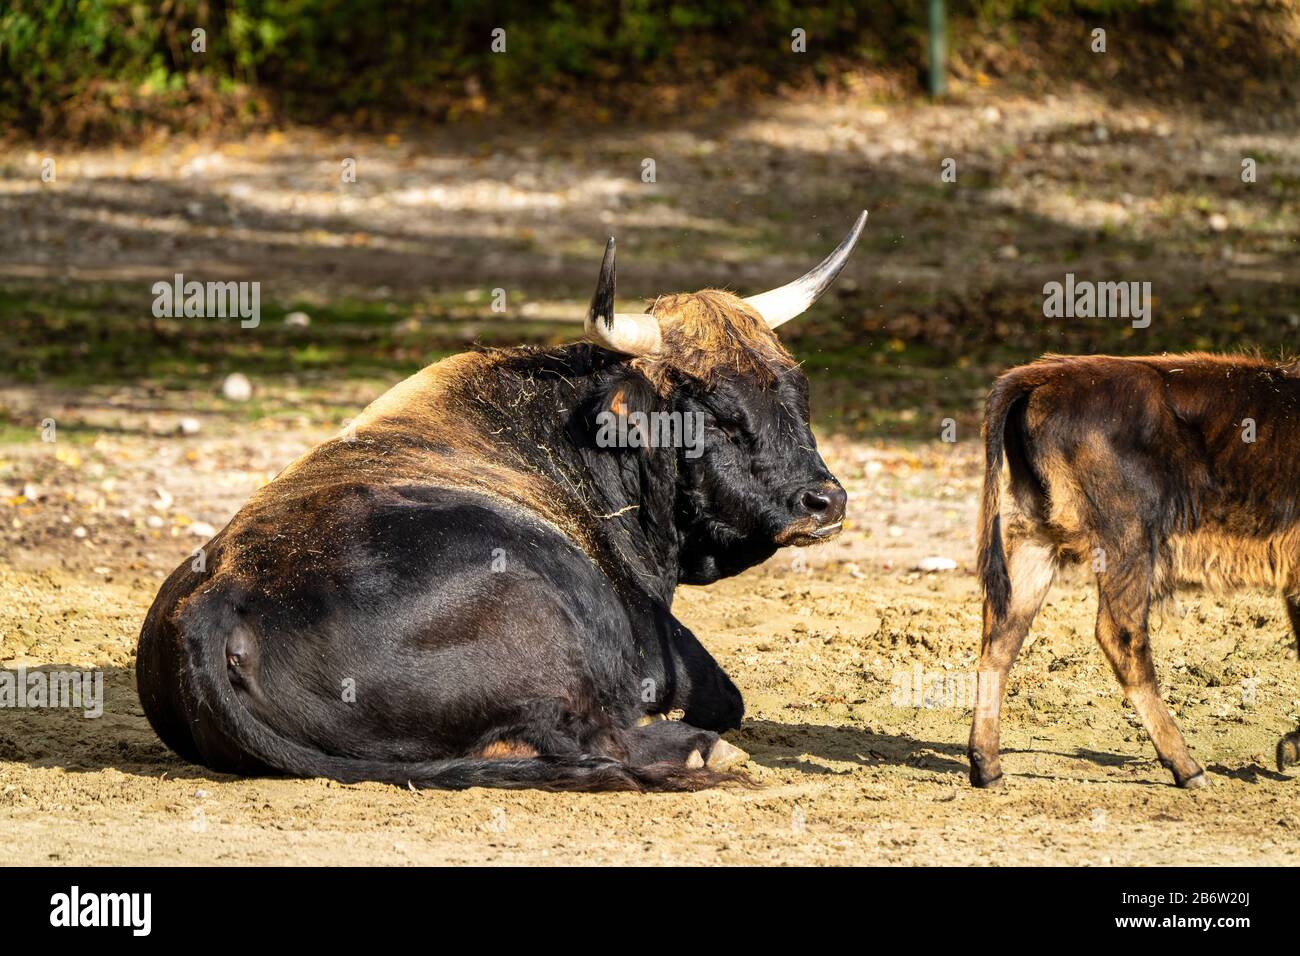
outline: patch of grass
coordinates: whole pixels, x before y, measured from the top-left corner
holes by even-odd
[[[503,315],[492,312],[488,289],[464,289],[379,301],[340,297],[321,303],[266,304],[259,327],[245,330],[233,319],[157,319],[138,284],[38,285],[0,288],[0,312],[7,316],[8,335],[0,344],[0,376],[17,383],[109,391],[126,385],[166,398],[169,405],[238,422],[303,419],[340,425],[389,385],[426,365],[479,343],[492,346],[564,343],[578,336],[577,322],[519,317],[518,301]],[[1193,350],[1236,351],[1251,347],[1280,357],[1294,342],[1300,308],[1286,283],[1250,280],[1201,288],[1165,288],[1157,281],[1152,325],[1139,331],[1124,319],[1045,319],[1041,296],[1019,285],[958,296],[920,286],[896,300],[833,292],[781,335],[812,381],[815,424],[823,431],[896,439],[933,439],[949,417],[965,435],[978,424],[983,394],[999,372],[1048,352],[1138,354]],[[256,390],[248,403],[226,402],[219,391],[224,376],[237,371],[249,376]],[[8,421],[0,409],[0,442],[39,440],[30,423]],[[284,315],[299,308],[311,315],[307,329],[285,325]],[[564,289],[554,300],[567,302],[575,291]]]
[[[16,382],[77,387],[127,383],[166,390],[188,389],[236,371],[266,383],[288,375],[305,378],[398,378],[476,341],[492,345],[553,342],[573,333],[572,323],[514,320],[492,313],[486,296],[481,304],[466,303],[464,293],[455,309],[440,302],[386,303],[341,299],[310,307],[311,327],[298,329],[282,321],[290,309],[268,304],[256,328],[242,328],[237,319],[155,318],[149,300],[137,286],[101,285],[88,287],[0,288],[0,312],[7,316],[7,335],[0,347],[0,367]]]

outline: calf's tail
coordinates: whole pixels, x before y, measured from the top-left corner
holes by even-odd
[[[1027,395],[1034,386],[1023,373],[1023,369],[1016,369],[1000,377],[987,397],[983,426],[985,450],[985,468],[979,520],[978,573],[987,602],[996,620],[1005,619],[1011,598],[1011,587],[1003,541],[1001,515],[1002,464],[1004,457],[1007,418],[1016,402]]]

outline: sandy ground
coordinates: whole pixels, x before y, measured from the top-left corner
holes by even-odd
[[[1171,786],[1090,637],[1096,600],[1082,575],[1055,587],[1013,677],[1004,732],[1008,786],[1003,792],[973,792],[965,780],[966,678],[975,663],[979,606],[972,570],[977,449],[970,444],[885,447],[830,440],[825,455],[851,491],[850,528],[840,540],[815,550],[782,553],[766,566],[708,589],[682,589],[677,611],[722,661],[747,697],[748,719],[731,738],[753,756],[746,769],[762,788],[681,795],[561,795],[495,792],[415,792],[386,786],[217,776],[172,756],[152,734],[135,696],[132,658],[139,625],[163,576],[234,512],[247,494],[325,430],[288,423],[256,430],[213,422],[198,437],[160,437],[177,410],[123,395],[116,405],[44,394],[63,417],[134,422],[81,445],[33,443],[6,447],[0,468],[40,476],[33,501],[5,489],[0,570],[0,663],[6,668],[93,668],[105,674],[105,713],[96,719],[68,710],[0,709],[0,863],[202,863],[1243,864],[1300,862],[1300,784],[1271,770],[1272,745],[1298,721],[1295,655],[1280,602],[1267,594],[1183,595],[1182,616],[1167,614],[1154,639],[1166,695],[1214,786],[1189,794]],[[959,569],[931,575],[909,570],[922,556],[952,556]],[[12,408],[32,394],[3,395]]]
[[[826,459],[850,491],[850,525],[841,539],[815,550],[787,553],[731,582],[679,592],[678,612],[730,671],[748,701],[748,721],[733,735],[761,789],[650,796],[415,792],[383,786],[216,776],[171,756],[151,732],[134,693],[133,655],[140,624],[162,579],[280,468],[330,429],[282,382],[277,414],[252,422],[212,399],[223,368],[196,372],[192,390],[34,385],[0,387],[0,418],[26,434],[0,451],[0,666],[103,671],[104,715],[0,707],[0,863],[375,863],[1296,864],[1300,843],[1300,784],[1271,770],[1274,742],[1300,720],[1295,651],[1280,600],[1267,594],[1185,595],[1153,635],[1164,692],[1214,786],[1191,794],[1172,787],[1091,639],[1096,599],[1083,575],[1058,583],[1013,674],[1004,727],[1006,790],[987,794],[968,788],[964,752],[980,616],[971,537],[979,476],[975,445],[823,442]],[[723,283],[747,292],[799,274],[866,204],[872,224],[825,311],[904,339],[924,321],[933,341],[959,341],[985,327],[987,290],[1036,290],[1068,269],[1145,280],[1214,300],[1237,286],[1268,302],[1294,286],[1295,107],[1211,118],[1155,105],[1120,109],[1083,91],[1039,102],[1013,99],[941,107],[790,104],[753,117],[638,135],[613,127],[576,134],[337,138],[305,131],[230,144],[58,154],[58,181],[41,183],[39,149],[0,159],[0,282],[36,284],[137,283],[142,318],[150,283],[174,274],[264,281],[266,302],[329,302],[339,295],[460,297],[502,285],[512,293],[510,318],[577,318],[586,303],[604,235],[617,230],[626,307],[645,295]],[[979,399],[909,368],[880,379],[935,415],[972,415]],[[356,410],[375,392],[340,374],[329,398]],[[1236,175],[1246,149],[1262,157],[1260,189],[1247,189]],[[910,569],[927,555],[955,559],[957,570],[925,575]],[[943,157],[960,160],[958,188],[950,192],[938,177]],[[876,380],[851,381],[859,405],[874,408]],[[58,442],[31,439],[45,417],[58,421]],[[344,157],[358,159],[356,184],[339,182]],[[658,160],[658,182],[640,180],[644,158]],[[181,416],[199,419],[198,435],[177,436]]]

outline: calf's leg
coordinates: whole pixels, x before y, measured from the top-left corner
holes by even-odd
[[[1148,555],[1141,555],[1110,570],[1098,572],[1099,603],[1096,636],[1129,702],[1134,708],[1153,743],[1161,763],[1170,770],[1179,786],[1189,788],[1207,786],[1209,781],[1189,752],[1182,734],[1160,696],[1148,636],[1151,577],[1151,561]]]
[[[1055,550],[1046,539],[1027,530],[1023,525],[1013,524],[1007,531],[1007,564],[1011,585],[1011,600],[1006,616],[1000,620],[995,620],[989,601],[985,601],[981,652],[978,667],[973,721],[969,740],[970,778],[973,785],[986,788],[1001,786],[1003,781],[1000,760],[1000,711],[1008,674],[1018,655],[1030,627],[1052,582],[1057,566]]]

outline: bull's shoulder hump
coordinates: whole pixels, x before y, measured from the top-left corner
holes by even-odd
[[[350,425],[355,428],[363,428],[390,418],[410,415],[421,410],[432,411],[458,399],[467,381],[491,367],[498,359],[493,354],[469,352],[457,354],[422,369],[392,387],[369,404]]]

